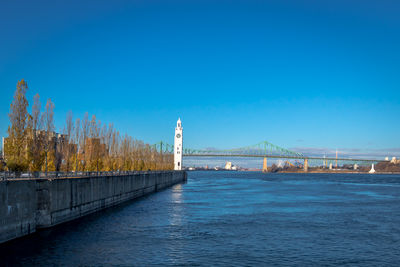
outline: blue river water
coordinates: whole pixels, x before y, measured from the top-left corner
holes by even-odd
[[[176,185],[163,191],[83,218],[0,246],[0,265],[92,266],[282,266],[400,266],[400,175],[322,174],[265,174],[253,172],[223,172],[205,171],[188,173],[188,183]]]

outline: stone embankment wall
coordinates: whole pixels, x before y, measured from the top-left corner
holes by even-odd
[[[45,228],[69,221],[117,204],[161,190],[174,184],[184,182],[187,178],[185,171],[166,171],[164,172],[145,172],[129,175],[70,178],[23,180],[10,180],[0,182],[0,243],[32,233],[41,228]]]

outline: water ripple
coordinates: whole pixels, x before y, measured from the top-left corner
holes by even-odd
[[[400,261],[400,212],[400,191],[400,177],[396,175],[268,174],[249,172],[190,172],[187,184],[179,185],[138,200],[88,216],[84,218],[0,246],[1,265],[116,266],[261,266],[267,265],[286,266],[298,265],[303,266],[397,266]]]

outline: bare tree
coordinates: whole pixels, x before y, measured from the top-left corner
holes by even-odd
[[[49,165],[51,165],[55,168],[55,147],[54,141],[55,143],[54,122],[54,105],[51,101],[51,99],[48,99],[46,105],[45,111],[43,114],[43,119],[45,131],[45,140],[44,144],[45,156],[45,170],[47,176],[47,174]],[[49,158],[51,159],[49,164]]]
[[[99,171],[100,158],[101,152],[101,140],[100,135],[101,127],[101,123],[100,121],[96,121],[96,117],[97,116],[93,115],[90,123],[89,140],[88,151],[91,152],[87,154],[89,154],[89,170],[94,171]]]
[[[83,162],[82,171],[85,171],[86,167],[86,157],[87,159],[86,150],[86,144],[89,132],[90,123],[88,119],[88,113],[86,112],[82,121],[82,134],[81,138],[82,146],[81,145],[82,151],[82,158]]]
[[[104,139],[105,151],[105,159],[104,166],[103,168],[107,171],[113,170],[112,169],[112,147],[111,149],[112,144],[113,124],[109,124],[108,129],[105,124],[104,126],[102,135]]]
[[[80,147],[80,144],[79,146],[81,139],[80,141],[81,135],[81,129],[80,120],[78,117],[75,124],[75,139],[74,139],[76,147],[75,150],[75,169],[76,173],[78,170],[78,155]]]
[[[64,128],[63,145],[63,150],[62,148],[64,162],[65,162],[66,171],[68,172],[70,169],[70,164],[72,149],[72,141],[73,139],[72,134],[74,130],[73,117],[72,111],[68,111],[66,119],[66,124]]]
[[[119,159],[118,161],[119,156],[119,152],[120,136],[119,132],[114,130],[112,134],[112,139],[111,150],[112,156],[111,169],[114,170],[120,170]]]
[[[32,107],[31,122],[31,136],[30,149],[31,165],[31,171],[37,172],[41,170],[44,162],[44,134],[42,130],[43,122],[41,115],[41,106],[39,93],[34,96],[34,103]]]

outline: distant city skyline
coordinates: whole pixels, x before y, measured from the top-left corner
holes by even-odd
[[[400,106],[400,16],[400,3],[393,1],[278,1],[270,1],[113,1],[58,2],[50,1],[11,1],[0,4],[0,103],[0,136],[5,136],[9,124],[8,113],[18,79],[26,79],[31,110],[34,94],[39,93],[43,107],[49,97],[55,103],[55,120],[57,131],[61,133],[68,110],[73,111],[74,119],[83,117],[86,111],[104,123],[113,123],[115,128],[147,143],[153,144],[162,140],[172,144],[176,120],[181,117],[184,136],[184,147],[199,148],[213,147],[220,148],[242,147],[266,140],[277,145],[305,153],[330,153],[338,149],[340,153],[352,155],[400,156],[399,122]]]

